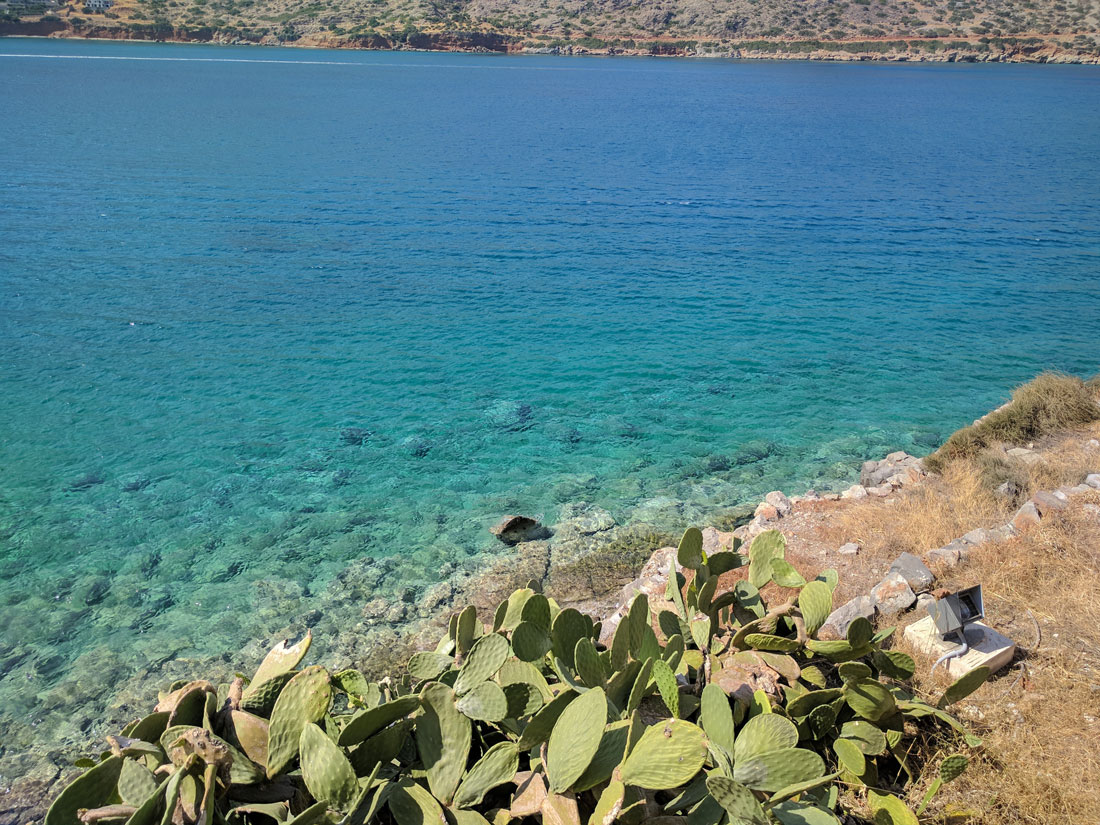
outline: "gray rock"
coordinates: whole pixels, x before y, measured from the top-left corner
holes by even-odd
[[[857,543],[853,542],[848,542],[840,547],[837,551],[839,555],[851,556],[858,555],[861,550],[861,546]]]
[[[665,547],[654,551],[650,558],[641,569],[639,576],[641,578],[655,578],[659,576],[663,576],[667,577],[671,562],[676,559],[677,553],[677,548],[671,547]],[[676,568],[679,569],[678,563]]]
[[[972,548],[971,544],[963,538],[958,538],[946,545],[946,549],[954,550],[958,555],[959,561],[964,563],[968,561],[970,552]]]
[[[514,545],[520,542],[535,540],[545,537],[547,532],[535,518],[519,515],[506,515],[495,525],[488,530],[506,545]]]
[[[792,504],[788,497],[780,491],[772,491],[765,495],[765,501],[776,509],[780,516],[788,516],[792,509]]]
[[[960,558],[959,553],[956,549],[946,547],[930,550],[925,553],[924,558],[927,564],[948,569],[956,567],[959,563]]]
[[[892,487],[897,487],[917,480],[926,474],[919,459],[902,451],[898,451],[890,454],[880,461],[867,461],[861,466],[860,483],[863,487],[872,488],[878,487],[888,483]]]
[[[975,546],[987,543],[991,538],[991,534],[989,530],[985,528],[978,528],[965,534],[961,539]]]
[[[935,604],[936,600],[929,592],[918,595],[915,609],[918,613],[923,615],[928,614],[928,610],[930,606]]]
[[[385,621],[390,624],[398,624],[404,621],[408,612],[408,608],[406,604],[398,603],[389,608],[385,615]]]
[[[989,536],[991,541],[1004,541],[1019,535],[1019,531],[1009,522],[999,527],[989,530]]]
[[[920,593],[929,589],[934,581],[934,576],[929,568],[916,556],[905,551],[895,560],[889,569],[889,573],[899,573],[905,580],[915,593]]]
[[[1066,501],[1047,491],[1039,491],[1033,495],[1030,501],[1038,510],[1041,517],[1046,517],[1057,512],[1064,511],[1068,505]]]
[[[1086,476],[1084,483],[1095,489],[1100,489],[1100,473],[1091,473]]]
[[[1041,515],[1039,510],[1032,501],[1026,501],[1019,509],[1012,519],[1011,524],[1017,531],[1022,531],[1039,524],[1041,521]]]
[[[875,612],[875,601],[872,596],[864,595],[856,597],[832,612],[818,631],[818,638],[825,640],[841,640],[846,638],[849,627],[856,618],[861,617],[868,619],[873,619]]]
[[[1017,447],[1007,450],[1007,455],[1012,458],[1016,459],[1029,466],[1034,465],[1042,461],[1042,456],[1032,450],[1021,447]]]
[[[840,497],[843,499],[852,499],[857,500],[866,498],[869,495],[867,489],[861,485],[854,485],[842,492]]]
[[[904,577],[899,572],[891,572],[871,590],[871,595],[874,599],[879,612],[887,616],[895,615],[911,607],[916,602],[916,596]]]
[[[1012,481],[1006,481],[996,488],[995,493],[1000,498],[1010,501],[1015,501],[1021,495],[1022,491],[1017,483]]]

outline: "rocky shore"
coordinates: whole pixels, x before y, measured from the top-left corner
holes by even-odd
[[[245,32],[202,26],[195,27],[149,24],[111,24],[86,21],[78,28],[65,18],[49,20],[0,21],[0,36],[119,40],[234,45],[254,45],[334,49],[582,56],[643,56],[754,60],[800,60],[842,62],[999,63],[1100,64],[1100,55],[1069,47],[1053,36],[1001,39],[912,38],[893,41],[878,39],[843,41],[732,41],[718,45],[661,38],[631,41],[634,46],[588,44],[581,42],[549,45],[515,34],[487,31],[457,31],[417,32],[398,36],[378,33],[340,36],[324,30],[305,34],[290,42],[273,34],[252,35]]]
[[[605,509],[585,501],[564,505],[557,521],[547,528],[531,517],[507,517],[485,537],[496,549],[455,563],[442,561],[434,585],[394,587],[403,577],[402,560],[392,557],[364,558],[351,562],[319,593],[310,593],[288,581],[255,581],[256,620],[281,629],[280,635],[298,635],[311,628],[316,639],[313,656],[336,669],[353,665],[372,677],[398,670],[413,650],[434,646],[455,606],[473,604],[486,622],[509,593],[535,579],[560,603],[603,617],[605,634],[612,630],[636,592],[663,596],[678,534],[662,528],[677,511],[685,521],[700,522],[697,514],[678,510],[676,501],[657,499],[638,507],[623,524]],[[777,528],[788,538],[788,560],[809,576],[831,567],[840,572],[834,610],[821,633],[841,639],[856,616],[892,618],[919,606],[919,598],[985,546],[1013,538],[1074,507],[1100,509],[1094,502],[1100,489],[1100,441],[1090,437],[1076,444],[1072,483],[1035,491],[1019,502],[1020,490],[1005,482],[996,491],[1015,507],[1006,521],[969,524],[952,540],[914,552],[866,554],[859,535],[847,534],[844,519],[867,508],[903,509],[907,498],[944,496],[922,459],[901,451],[861,465],[858,483],[840,490],[791,495],[775,489],[756,504],[729,509],[703,530],[706,552],[729,548],[740,538],[745,548],[759,532]],[[42,712],[64,713],[64,722],[43,728],[32,718],[9,730],[0,748],[0,825],[31,821],[44,810],[43,805],[74,772],[70,765],[108,732],[145,712],[154,690],[177,679],[201,677],[226,682],[245,663],[260,660],[276,638],[263,637],[216,657],[183,658],[170,654],[144,662],[136,669],[107,650],[90,651],[72,667],[77,675],[60,685],[48,685],[36,696]],[[1004,461],[1029,469],[1045,465],[1044,450],[1031,445],[1004,450]],[[747,690],[768,674],[746,676]]]

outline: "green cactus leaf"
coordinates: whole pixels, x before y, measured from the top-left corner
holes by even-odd
[[[365,776],[370,773],[380,764],[386,764],[395,759],[408,742],[413,726],[412,720],[402,720],[366,739],[350,753],[350,760],[357,776]]]
[[[436,679],[454,665],[454,657],[447,655],[426,651],[414,653],[410,659],[407,666],[408,673],[417,681],[428,681]]]
[[[667,662],[662,659],[654,659],[652,667],[652,676],[662,700],[672,716],[678,718],[680,714],[680,694],[675,674]]]
[[[625,785],[652,790],[664,790],[678,787],[689,782],[702,767],[708,754],[707,739],[702,729],[691,723],[683,720],[670,719],[647,728],[619,769],[621,780]]]
[[[324,802],[317,802],[304,810],[288,822],[285,825],[331,825],[332,821],[328,815],[328,805]]]
[[[739,552],[722,551],[711,555],[707,559],[707,567],[711,576],[716,577],[732,570],[737,569],[744,565],[746,559]]]
[[[834,592],[839,580],[839,576],[837,570],[832,568],[824,570],[816,577],[815,581],[819,581],[827,585]]]
[[[553,654],[567,664],[569,668],[575,667],[574,656],[575,648],[578,640],[588,635],[589,626],[580,612],[572,608],[566,608],[559,613],[553,622],[551,636]]]
[[[532,623],[549,633],[551,626],[551,611],[548,599],[540,593],[534,593],[526,600],[521,611],[521,621]]]
[[[538,689],[532,684],[520,682],[504,685],[502,689],[506,700],[506,712],[504,718],[519,719],[536,714],[544,705],[543,698]]]
[[[728,696],[717,684],[711,682],[704,687],[701,695],[700,714],[700,722],[706,734],[712,743],[716,744],[732,755],[734,748],[734,719]]]
[[[716,774],[707,777],[706,786],[709,793],[729,815],[731,824],[739,825],[769,825],[769,820],[759,802],[750,790],[743,785],[728,777]]]
[[[514,654],[520,661],[531,662],[540,661],[552,648],[552,643],[549,634],[541,627],[533,623],[521,622],[512,633],[511,641]]]
[[[535,595],[533,590],[526,588],[522,588],[511,593],[506,602],[507,606],[500,626],[493,629],[508,631],[513,630],[522,621],[524,608],[528,600]]]
[[[806,721],[812,735],[816,739],[822,739],[833,730],[837,719],[837,713],[831,705],[825,704],[815,707],[806,717]]]
[[[798,588],[802,587],[807,583],[804,577],[788,562],[782,558],[773,558],[771,561],[771,577],[774,582],[781,587],[790,588]]]
[[[847,640],[853,648],[861,648],[871,643],[873,636],[873,628],[869,620],[862,616],[858,616],[849,626],[847,634]]]
[[[666,638],[676,635],[683,635],[685,629],[687,625],[680,615],[669,610],[661,610],[658,615],[658,626]]]
[[[856,775],[862,775],[866,769],[866,761],[863,753],[855,742],[844,738],[837,738],[833,744],[833,749],[842,767]]]
[[[833,662],[842,662],[861,658],[871,653],[872,647],[868,644],[856,648],[847,640],[825,641],[811,639],[807,641],[806,648],[810,651],[820,655]]]
[[[627,713],[631,713],[636,710],[649,691],[651,683],[651,677],[654,660],[650,658],[643,661],[637,675],[627,701],[625,709]]]
[[[845,699],[848,705],[855,714],[871,722],[878,722],[893,716],[898,709],[893,695],[885,685],[873,679],[864,679],[845,684],[844,693]]]
[[[946,783],[958,778],[965,771],[968,766],[969,762],[968,758],[962,754],[954,754],[945,758],[940,766],[940,777]]]
[[[629,651],[631,656],[639,660],[643,658],[640,652],[643,644],[646,639],[646,630],[653,631],[650,625],[651,619],[648,598],[644,593],[639,593],[633,598],[628,613],[623,622],[628,628]]]
[[[260,684],[254,683],[249,686],[251,693],[243,696],[240,705],[241,709],[251,713],[265,717],[270,717],[279,694],[286,685],[298,672],[290,671],[273,677]]]
[[[983,665],[965,674],[948,687],[938,702],[937,707],[941,709],[955,703],[972,694],[986,682],[990,674],[990,669]]]
[[[152,792],[137,808],[126,821],[125,825],[158,825],[163,818],[162,809],[165,803],[166,782],[162,785],[158,785]]]
[[[771,813],[782,825],[839,825],[839,820],[832,812],[824,808],[805,802],[786,801],[777,804],[769,809]]]
[[[823,669],[816,665],[802,667],[799,679],[819,688],[825,688],[827,683],[825,673]]]
[[[271,649],[256,671],[250,683],[243,691],[242,699],[247,699],[254,696],[258,688],[267,682],[294,671],[305,656],[311,646],[312,638],[311,631],[307,630],[305,636],[293,645],[289,644],[289,639],[284,640]]]
[[[861,720],[853,720],[844,723],[841,728],[840,736],[851,741],[866,755],[877,755],[882,753],[886,750],[887,744],[886,737],[880,729],[869,722]]]
[[[798,604],[806,626],[807,633],[813,635],[824,624],[832,610],[832,590],[826,583],[816,580],[806,584],[799,593]]]
[[[898,798],[889,794],[884,794],[868,789],[868,802],[874,817],[875,825],[919,825],[916,817],[908,807]]]
[[[477,638],[482,635],[483,628],[477,618],[476,608],[471,605],[465,608],[457,615],[455,631],[455,649],[459,655],[466,655]]]
[[[121,767],[117,786],[119,795],[123,803],[139,807],[157,790],[158,784],[152,771],[141,762],[134,759],[126,758]]]
[[[111,756],[83,774],[67,786],[53,802],[47,812],[44,821],[44,825],[83,825],[77,812],[81,809],[96,808],[108,803],[114,796],[123,765],[123,757]]]
[[[770,792],[778,791],[787,786],[816,779],[824,775],[826,766],[820,756],[812,751],[791,747],[787,747],[756,754],[747,759],[735,759],[734,779],[752,789]]]
[[[515,744],[510,742],[503,742],[495,745],[488,750],[467,773],[460,784],[454,798],[454,806],[461,808],[467,808],[481,803],[486,793],[498,786],[511,781],[515,776],[519,766],[519,752]]]
[[[760,754],[778,749],[793,748],[799,740],[798,728],[789,719],[774,713],[763,713],[748,720],[737,734],[735,740],[733,754],[736,763],[750,759]]]
[[[908,680],[914,675],[916,667],[913,658],[902,651],[877,649],[872,652],[872,662],[879,671],[890,678],[901,680]]]
[[[499,722],[508,716],[508,701],[504,691],[497,683],[490,681],[486,681],[477,685],[473,690],[458,698],[456,705],[457,709],[470,719],[489,722]]]
[[[599,688],[593,688],[569,704],[564,710],[554,726],[549,739],[546,760],[546,767],[550,793],[563,794],[583,773],[597,752],[607,721],[607,700],[604,691]]]
[[[595,755],[581,776],[571,787],[574,792],[579,793],[595,787],[609,780],[615,768],[622,762],[629,742],[632,720],[623,720],[609,724],[604,732]]]
[[[284,772],[298,755],[298,744],[302,729],[309,723],[319,721],[328,709],[331,702],[331,686],[328,672],[321,666],[310,666],[301,671],[288,682],[279,695],[271,715],[269,733],[267,777],[272,778]]]
[[[785,538],[778,530],[768,530],[757,535],[750,546],[749,553],[749,582],[758,589],[772,580],[772,568],[771,563],[774,558],[783,559],[785,555]]]
[[[524,683],[532,686],[539,692],[545,701],[550,701],[553,696],[545,677],[540,670],[531,663],[514,659],[508,659],[498,672],[495,678],[502,687],[517,683]]]
[[[628,664],[630,652],[630,629],[629,622],[624,618],[615,629],[611,647],[611,669],[613,673],[621,672]]]
[[[372,686],[377,690],[377,686],[372,685],[358,669],[346,669],[336,673],[332,677],[333,685],[351,698],[361,701],[372,693]]]
[[[623,783],[613,779],[600,795],[594,810],[588,821],[588,825],[611,825],[617,821],[625,800],[626,788]]]
[[[837,673],[845,683],[856,682],[870,678],[872,674],[871,668],[862,662],[852,661],[840,664],[837,669]]]
[[[564,690],[536,714],[526,726],[517,745],[522,752],[538,746],[547,741],[560,717],[568,705],[579,695],[571,690]]]
[[[744,638],[744,642],[751,648],[762,650],[791,653],[800,650],[802,646],[798,640],[764,633],[749,633]]]
[[[338,744],[345,747],[352,746],[370,737],[387,726],[411,713],[420,706],[419,697],[414,696],[405,696],[360,712],[353,717],[339,734]]]
[[[677,561],[681,567],[693,570],[700,567],[704,562],[703,545],[703,537],[699,528],[691,527],[684,531],[677,550]]]
[[[397,825],[446,825],[447,821],[442,808],[432,793],[417,783],[409,779],[403,779],[390,785],[387,801],[390,811]]]
[[[310,723],[303,728],[300,736],[299,749],[302,777],[306,787],[315,800],[327,802],[334,809],[346,811],[358,794],[358,786],[355,771],[341,749],[316,724]]]
[[[591,639],[587,637],[583,637],[577,641],[574,651],[574,661],[576,671],[587,687],[606,687],[606,675],[598,653]]]
[[[455,693],[461,696],[494,676],[499,670],[511,652],[508,640],[502,635],[492,633],[478,638],[472,646],[454,684]]]
[[[456,709],[454,694],[450,688],[440,683],[430,683],[421,690],[420,698],[423,714],[419,717],[415,731],[416,743],[432,794],[444,804],[450,803],[465,770],[471,746],[472,728],[470,720]]]
[[[150,714],[123,729],[123,735],[129,738],[141,740],[152,743],[156,743],[167,727],[168,719],[170,714],[165,711]]]
[[[712,632],[712,623],[710,617],[701,617],[692,620],[689,624],[691,637],[697,648],[701,651],[708,651]]]
[[[801,669],[797,662],[792,656],[777,652],[757,651],[754,655],[782,676],[793,687],[801,676]]]

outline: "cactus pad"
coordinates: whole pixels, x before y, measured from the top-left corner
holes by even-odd
[[[754,790],[776,792],[788,786],[816,779],[824,775],[825,767],[823,760],[818,754],[810,750],[788,747],[756,754],[746,760],[735,760],[734,778],[739,782]]]
[[[768,825],[769,820],[759,802],[750,790],[743,785],[728,777],[715,774],[707,778],[706,783],[707,790],[729,815],[730,822],[739,825]]]
[[[390,724],[416,710],[421,705],[417,696],[405,696],[363,711],[352,718],[340,733],[338,743],[342,746],[354,745],[373,735]]]
[[[508,716],[509,704],[505,692],[497,683],[490,681],[480,683],[472,690],[457,699],[456,706],[459,711],[470,719],[491,722],[498,722]]]
[[[311,795],[317,800],[327,802],[331,808],[346,811],[357,795],[359,790],[355,772],[343,752],[316,724],[310,723],[302,729],[299,745],[302,778]]]
[[[661,790],[674,788],[686,784],[702,767],[707,756],[707,740],[703,730],[690,722],[670,719],[647,728],[620,768],[619,775],[624,784],[650,790]]]
[[[519,752],[514,743],[502,742],[490,748],[467,773],[459,786],[454,798],[454,805],[461,808],[479,804],[487,792],[498,786],[511,781],[515,776],[519,766]]]
[[[607,720],[607,700],[604,691],[594,687],[570,703],[564,710],[554,726],[549,739],[546,760],[546,769],[551,793],[559,794],[565,792],[580,777],[594,757],[599,747]]]
[[[472,728],[469,718],[461,714],[455,706],[454,694],[449,687],[440,683],[430,683],[421,691],[420,702],[424,711],[417,724],[415,733],[418,752],[427,774],[428,785],[433,795],[445,804],[449,804],[465,770],[471,746]]]
[[[474,642],[454,684],[455,693],[461,696],[495,675],[511,652],[508,640],[503,636],[496,633],[491,633],[480,638]]]
[[[825,622],[832,610],[832,590],[826,583],[816,580],[806,584],[799,593],[798,604],[806,626],[807,633],[814,634]]]

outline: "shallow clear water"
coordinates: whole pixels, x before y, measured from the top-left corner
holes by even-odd
[[[900,448],[919,453],[1002,400],[1012,385],[1048,367],[1089,375],[1100,368],[1100,74],[1092,67],[859,65],[365,53],[7,39],[0,42],[0,720],[8,759],[34,737],[74,742],[117,684],[153,661],[220,654],[299,620],[270,605],[323,606],[327,583],[354,558],[395,554],[401,560],[380,592],[436,579],[444,562],[473,565],[494,547],[485,529],[503,512],[539,514],[552,523],[564,502],[592,501],[618,517],[676,529],[775,489],[840,488],[851,483],[861,460]]]

